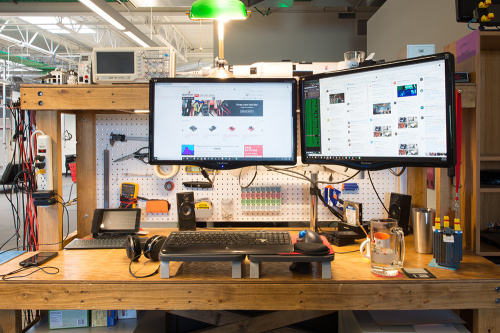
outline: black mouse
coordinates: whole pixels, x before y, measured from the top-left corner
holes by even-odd
[[[330,249],[325,245],[324,245],[320,235],[315,232],[311,230],[305,229],[307,230],[300,231],[297,241],[294,245],[294,252],[310,255],[325,255],[330,253]]]
[[[314,243],[323,243],[323,241],[320,236],[320,235],[313,231],[309,229],[307,229],[299,232],[299,237],[297,238],[297,242]]]

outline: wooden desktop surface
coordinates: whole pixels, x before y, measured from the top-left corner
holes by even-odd
[[[461,264],[457,270],[428,267],[432,254],[415,254],[411,237],[406,237],[406,252],[404,268],[428,268],[437,279],[411,279],[405,276],[388,278],[377,277],[371,273],[369,261],[363,258],[359,252],[348,252],[359,249],[359,244],[342,247],[334,247],[336,254],[332,266],[332,280],[321,279],[321,264],[313,264],[312,274],[299,274],[288,269],[289,263],[262,263],[260,279],[249,278],[249,261],[243,263],[243,279],[232,279],[230,262],[170,262],[171,279],[162,279],[159,274],[145,279],[134,278],[128,273],[129,262],[124,249],[102,250],[64,250],[44,266],[59,267],[60,271],[57,275],[49,275],[40,271],[27,277],[0,282],[0,297],[3,309],[112,309],[212,310],[235,309],[260,310],[328,310],[361,309],[460,309],[499,309],[500,287],[500,267],[481,257],[466,251]],[[132,271],[137,275],[145,275],[154,271],[160,264],[141,257],[139,261],[132,264]],[[0,273],[5,274],[19,267],[18,262],[32,254],[28,253],[0,266]],[[171,229],[154,229],[148,235],[167,234]]]

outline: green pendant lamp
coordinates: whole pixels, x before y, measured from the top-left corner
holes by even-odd
[[[234,75],[225,69],[224,66],[227,62],[224,58],[224,22],[230,20],[242,20],[247,18],[247,12],[244,4],[238,0],[197,0],[192,5],[189,15],[191,20],[218,20],[218,26],[219,55],[217,62],[218,67],[216,71],[209,76],[213,77],[217,77],[221,78],[234,77]]]
[[[209,19],[226,21],[229,20],[239,20],[246,19],[247,15],[245,5],[241,1],[237,0],[196,0],[192,5],[190,13],[190,19],[195,20]]]

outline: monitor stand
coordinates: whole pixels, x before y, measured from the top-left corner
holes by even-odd
[[[319,171],[311,171],[311,177],[310,198],[310,229],[317,233],[318,229],[317,226],[318,216],[318,199],[316,195],[317,182],[318,176]]]

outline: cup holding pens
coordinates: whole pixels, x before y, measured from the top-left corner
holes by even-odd
[[[360,251],[362,255],[370,260],[371,272],[377,275],[384,276],[394,276],[398,274],[398,269],[403,267],[405,248],[404,235],[402,229],[397,224],[397,220],[388,218],[390,219],[372,219],[370,222],[370,237],[363,242],[360,247]]]

